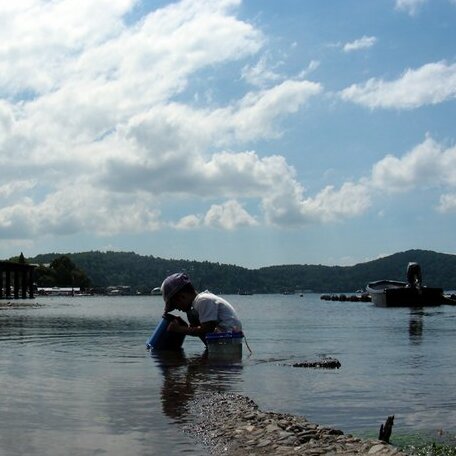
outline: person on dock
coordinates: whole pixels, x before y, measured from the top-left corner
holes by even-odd
[[[168,313],[176,309],[186,313],[190,324],[189,326],[184,326],[175,320],[170,322],[167,330],[193,336],[199,337],[204,341],[205,334],[216,332],[242,332],[242,324],[233,306],[226,300],[206,290],[200,293],[196,291],[187,274],[183,273],[176,273],[167,277],[163,282],[161,286],[162,295],[165,302],[165,313]]]

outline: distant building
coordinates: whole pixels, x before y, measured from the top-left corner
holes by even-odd
[[[81,293],[80,287],[38,287],[37,290],[37,294],[43,296],[73,296]]]
[[[117,296],[121,295],[123,296],[132,294],[130,286],[120,285],[118,286],[108,286],[106,290],[108,295],[113,296]]]

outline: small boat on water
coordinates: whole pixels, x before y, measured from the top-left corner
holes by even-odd
[[[392,280],[380,280],[368,283],[366,289],[369,294],[374,305],[381,307],[419,307],[438,306],[444,303],[443,288],[433,288],[422,285],[421,269],[418,263],[409,263],[407,270],[407,282]]]
[[[160,287],[156,287],[152,289],[151,294],[151,295],[156,296],[160,296],[162,294],[161,289]]]

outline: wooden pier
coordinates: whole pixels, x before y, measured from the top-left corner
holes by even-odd
[[[34,266],[28,264],[16,263],[5,261],[0,261],[0,299],[34,299]]]

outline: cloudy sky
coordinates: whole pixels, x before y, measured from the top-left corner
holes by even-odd
[[[0,5],[0,258],[41,253],[98,250],[133,251],[143,255],[214,261],[252,267],[276,264],[353,264],[415,247],[456,254],[456,0],[350,0],[327,2],[308,0],[18,0]]]

